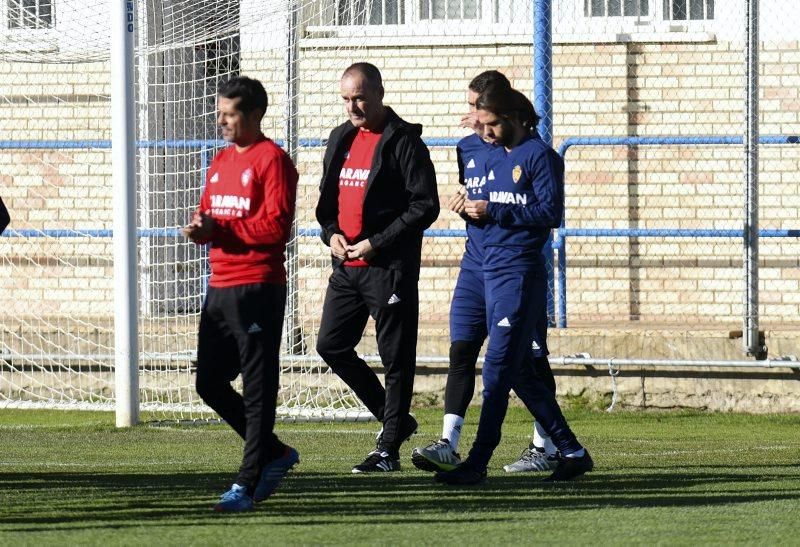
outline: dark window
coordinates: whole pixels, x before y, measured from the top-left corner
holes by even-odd
[[[669,20],[681,21],[690,20],[707,20],[714,19],[714,0],[666,0],[664,6],[664,19]]]
[[[336,24],[341,26],[356,25],[378,25],[401,24],[405,22],[404,18],[405,0],[335,0],[336,6]]]
[[[419,0],[419,6],[420,20],[451,20],[478,19],[481,11],[480,6],[481,0]]]
[[[53,28],[54,24],[54,15],[53,4],[54,0],[7,0],[7,8],[8,18],[7,27],[10,29],[40,29]]]
[[[588,17],[616,17],[620,16],[631,17],[644,16],[649,14],[649,0],[586,0],[584,7],[584,11]]]

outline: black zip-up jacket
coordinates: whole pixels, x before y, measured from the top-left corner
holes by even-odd
[[[1,234],[10,222],[10,216],[1,198],[0,199],[0,232]]]
[[[421,138],[422,126],[404,121],[391,109],[387,107],[386,125],[376,147],[370,172],[366,185],[363,206],[362,230],[352,243],[368,239],[376,255],[370,259],[370,265],[408,271],[419,271],[423,232],[437,219],[440,208],[434,167],[427,148]],[[358,129],[348,121],[333,130],[329,137],[324,158],[319,201],[316,210],[316,217],[321,227],[321,239],[329,247],[332,235],[342,232],[338,224],[338,198],[340,173],[347,153]],[[332,256],[334,268],[343,262]]]

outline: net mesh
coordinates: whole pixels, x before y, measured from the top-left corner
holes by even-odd
[[[364,417],[361,406],[315,356],[315,340],[329,268],[327,249],[319,242],[314,216],[324,139],[344,119],[337,86],[343,67],[365,59],[383,70],[387,103],[408,120],[423,124],[435,164],[442,201],[458,189],[454,142],[467,133],[459,128],[468,80],[484,69],[500,69],[523,93],[534,94],[533,0],[394,0],[196,1],[140,0],[136,2],[135,58],[139,260],[140,397],[143,409],[180,419],[209,415],[193,391],[193,367],[198,317],[208,275],[205,250],[186,243],[178,232],[197,204],[208,164],[222,144],[215,126],[215,94],[218,83],[240,73],[261,79],[271,100],[262,130],[289,150],[296,136],[295,158],[300,174],[295,237],[289,247],[290,294],[282,355],[281,412],[298,417]],[[553,272],[554,324],[592,327],[658,325],[682,328],[740,328],[743,314],[743,150],[737,139],[743,134],[746,81],[744,58],[745,3],[707,0],[561,0],[552,4],[553,140],[566,158],[566,220],[557,240]],[[12,224],[0,239],[0,289],[5,312],[0,319],[0,405],[113,407],[112,191],[110,157],[109,5],[108,1],[4,0],[0,18],[0,122],[5,140],[0,142],[0,194],[11,210]],[[796,136],[800,131],[800,9],[775,0],[760,0],[760,134],[777,138],[761,145],[760,228],[773,231],[761,241],[760,321],[764,327],[793,325],[800,309],[796,235],[800,155]],[[444,209],[425,241],[421,285],[419,361],[447,358],[448,309],[463,247],[463,221]],[[370,324],[358,352],[375,355],[374,330]]]

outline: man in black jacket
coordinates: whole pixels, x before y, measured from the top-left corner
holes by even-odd
[[[10,222],[10,216],[1,198],[0,199],[0,233],[2,233]]]
[[[340,88],[349,120],[332,131],[327,146],[316,217],[322,228],[322,241],[331,248],[333,270],[326,293],[316,349],[329,366],[354,392],[383,425],[376,447],[363,462],[352,469],[353,473],[399,471],[399,446],[417,429],[417,423],[409,414],[414,379],[419,305],[418,288],[423,231],[438,217],[439,205],[434,168],[427,148],[420,138],[422,126],[407,123],[383,103],[384,90],[379,69],[368,63],[356,63],[343,72]],[[385,388],[372,370],[353,350],[361,338],[369,316],[375,319],[378,348],[385,370]]]

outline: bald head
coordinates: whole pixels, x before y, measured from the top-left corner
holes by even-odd
[[[382,89],[382,77],[378,68],[373,64],[365,62],[359,62],[351,65],[343,72],[342,79],[351,75],[361,75],[367,85],[374,89]]]
[[[382,129],[386,114],[386,109],[383,104],[384,91],[380,72],[374,65],[367,63],[355,63],[344,71],[340,84],[340,91],[347,113],[352,124],[356,127],[367,130],[378,131]]]

